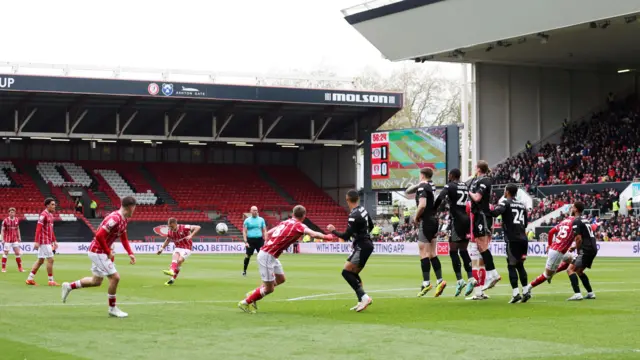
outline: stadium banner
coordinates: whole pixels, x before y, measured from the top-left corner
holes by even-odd
[[[149,81],[45,76],[27,75],[0,75],[0,91],[41,92],[56,93],[128,96],[140,96],[162,98],[196,98],[229,101],[255,101],[289,103],[299,103],[325,105],[342,105],[374,107],[383,107],[401,109],[403,105],[403,94],[390,92],[370,92],[343,90],[338,92],[316,89],[230,85],[176,82],[172,81]]]
[[[211,242],[209,243],[194,243],[192,250],[194,254],[244,254],[246,250],[243,242]],[[87,253],[90,243],[86,242],[58,242],[57,254],[83,254]],[[130,243],[132,251],[136,254],[155,254],[162,247],[162,242],[156,243]],[[21,243],[20,247],[23,252],[27,254],[34,252],[33,242]],[[121,243],[115,242],[115,254],[127,254]],[[163,253],[171,253],[174,249],[174,245],[170,243]]]
[[[640,257],[640,242],[598,242],[598,256],[605,257]],[[352,251],[350,243],[328,243],[303,243],[299,244],[299,253],[306,254],[348,254]],[[414,242],[381,242],[379,243],[374,243],[374,254],[389,255],[410,255],[417,256],[418,252],[418,245]],[[547,242],[529,242],[528,256],[534,256],[545,257],[547,253]],[[490,248],[491,251],[494,256],[506,256],[506,244],[503,242],[492,242]],[[449,249],[449,242],[439,242],[437,245],[437,251],[440,256],[448,255]]]

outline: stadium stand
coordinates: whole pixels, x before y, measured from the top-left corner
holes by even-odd
[[[2,161],[2,176],[0,179],[2,190],[0,193],[0,213],[4,216],[10,207],[15,207],[18,216],[22,216],[27,213],[39,213],[42,211],[44,198],[31,177],[21,171],[20,167],[10,161]]]

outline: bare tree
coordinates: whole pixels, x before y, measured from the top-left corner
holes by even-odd
[[[285,79],[271,78],[267,78],[262,81],[260,85],[289,87],[304,88],[312,88],[329,89],[344,88],[346,84],[342,81],[332,80],[333,78],[337,79],[337,75],[333,72],[328,70],[319,69],[311,72],[297,71],[293,71],[291,77]],[[295,77],[299,74],[299,78]]]

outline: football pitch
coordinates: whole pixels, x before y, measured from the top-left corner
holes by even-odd
[[[373,255],[362,276],[367,291],[375,302],[362,314],[348,311],[356,302],[355,296],[341,276],[345,255],[283,255],[281,259],[288,281],[259,303],[258,314],[246,314],[235,306],[245,293],[260,284],[254,256],[246,278],[241,277],[242,255],[194,255],[185,263],[175,286],[163,286],[167,278],[161,272],[170,262],[170,256],[141,255],[134,266],[129,265],[125,255],[117,254],[116,265],[122,276],[117,300],[120,308],[130,315],[125,319],[107,318],[107,287],[73,291],[65,305],[60,302],[60,288],[47,288],[44,267],[37,276],[38,287],[24,285],[27,274],[16,272],[13,256],[9,258],[7,273],[0,273],[0,360],[155,359],[414,359],[429,357],[440,359],[640,359],[640,296],[640,261],[632,259],[597,258],[589,275],[598,300],[575,302],[565,301],[572,293],[566,272],[533,290],[534,298],[527,304],[507,304],[511,293],[503,257],[496,260],[504,280],[489,292],[490,300],[477,302],[452,297],[455,280],[447,257],[442,257],[444,274],[450,285],[441,298],[433,298],[433,290],[424,298],[415,297],[422,281],[418,257]],[[57,282],[72,281],[89,274],[90,262],[85,255],[62,255],[57,257],[55,274]],[[530,258],[526,263],[530,280],[541,273],[544,265],[543,258]],[[33,255],[25,255],[25,269],[32,265]]]

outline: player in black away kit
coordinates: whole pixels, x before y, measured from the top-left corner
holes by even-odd
[[[441,264],[437,256],[437,241],[436,237],[439,227],[434,206],[435,196],[435,189],[431,180],[433,175],[433,170],[429,168],[424,168],[420,170],[420,183],[417,189],[416,197],[417,211],[414,220],[418,227],[418,241],[423,279],[422,287],[417,296],[423,296],[434,287],[430,284],[430,271],[432,266],[437,279],[437,284],[435,296],[437,297],[441,295],[446,286],[446,282],[442,278],[442,273]]]
[[[507,251],[507,260],[510,284],[513,290],[513,294],[509,303],[527,302],[531,297],[530,292],[524,291],[528,283],[527,275],[524,265],[528,250],[528,240],[526,234],[526,228],[528,224],[527,210],[525,204],[516,199],[518,188],[513,184],[508,184],[505,189],[504,197],[500,200],[495,209],[491,211],[491,215],[495,217],[502,215],[502,225],[504,232]],[[518,285],[518,278],[523,288],[523,294],[521,296]]]
[[[468,188],[466,183],[460,181],[461,173],[459,169],[452,169],[449,173],[449,182],[440,193],[435,202],[435,212],[446,199],[448,199],[451,222],[451,236],[449,242],[449,253],[457,280],[455,296],[459,296],[466,284],[462,277],[461,270],[461,264],[463,265],[469,282],[473,278],[471,260],[468,250],[470,230],[470,222],[469,217],[466,213],[466,203],[468,199]]]
[[[573,224],[573,232],[576,233],[575,240],[575,246],[579,254],[574,261],[569,267],[567,271],[574,293],[574,295],[567,300],[572,301],[587,299],[591,300],[596,299],[588,277],[584,272],[587,268],[591,268],[593,262],[597,254],[597,245],[591,224],[585,224],[582,220],[582,215],[585,205],[581,202],[574,203],[574,213],[576,217]],[[587,296],[583,297],[579,288],[578,277],[587,291]]]
[[[476,167],[476,177],[472,183],[469,194],[471,198],[471,212],[473,224],[473,235],[487,272],[487,276],[485,284],[481,289],[483,291],[493,288],[501,278],[496,269],[492,255],[489,249],[492,233],[493,220],[490,211],[490,201],[491,189],[493,182],[489,174],[489,167],[486,161],[480,160]]]
[[[355,190],[349,190],[346,196],[347,203],[351,211],[349,215],[346,232],[342,233],[336,232],[334,225],[328,225],[327,230],[331,232],[338,237],[346,241],[353,239],[352,246],[353,250],[346,263],[342,272],[343,277],[356,293],[358,299],[358,303],[350,309],[359,312],[363,311],[372,303],[372,299],[367,295],[363,289],[362,281],[359,274],[365,266],[374,249],[373,243],[370,236],[370,233],[374,226],[372,221],[365,208],[359,205],[359,193]]]

